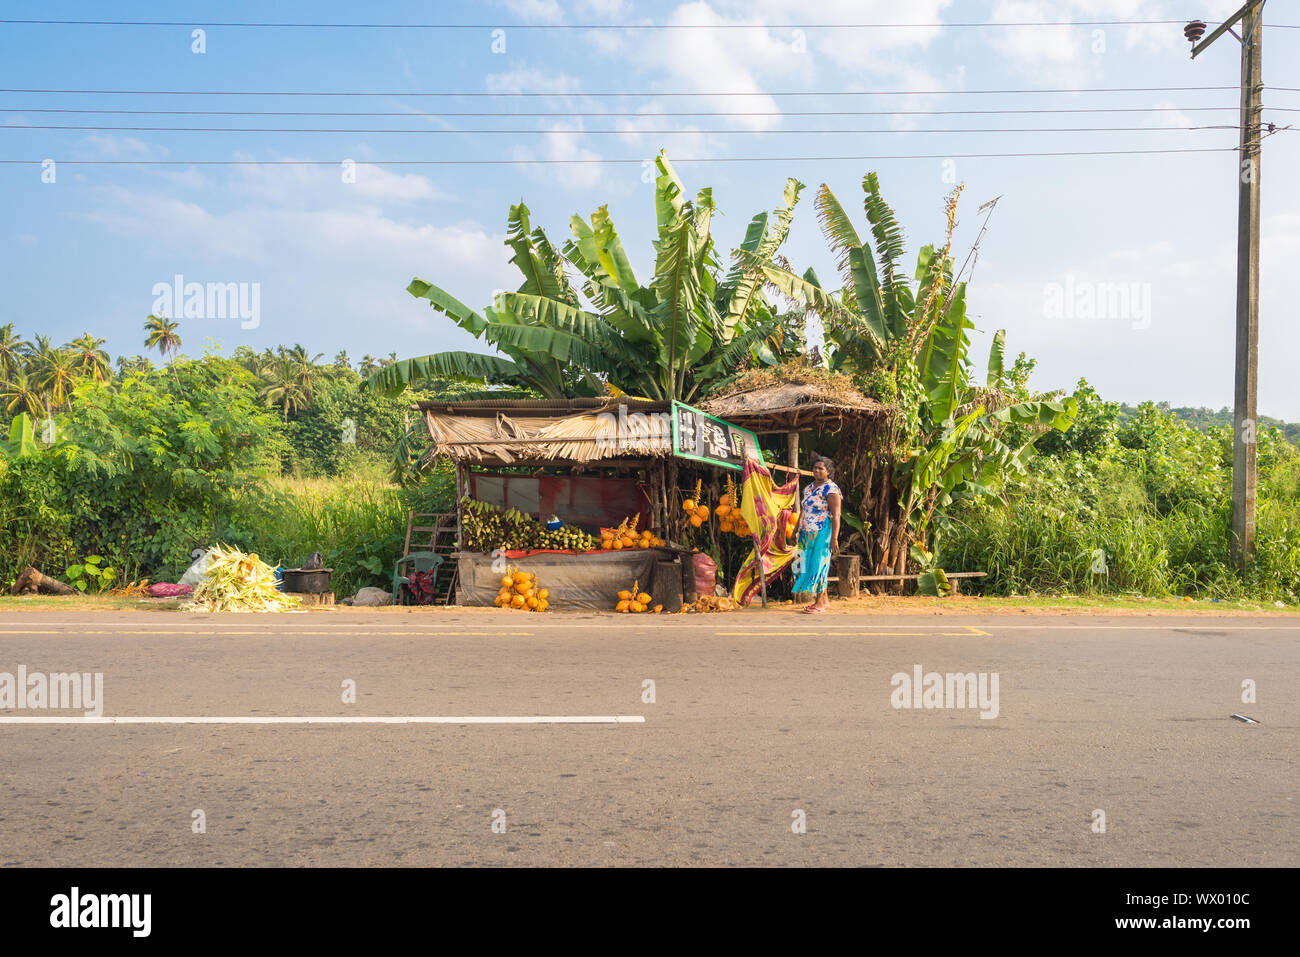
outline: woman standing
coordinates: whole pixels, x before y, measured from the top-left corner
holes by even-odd
[[[798,538],[799,551],[793,563],[795,578],[794,593],[809,592],[815,595],[815,601],[804,609],[804,613],[821,613],[830,609],[827,588],[830,560],[839,553],[838,537],[839,533],[842,495],[840,490],[833,480],[834,464],[830,459],[817,459],[813,467],[813,480],[803,493]]]

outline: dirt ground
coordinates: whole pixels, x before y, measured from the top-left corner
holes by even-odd
[[[922,615],[926,616],[997,615],[1035,615],[1058,616],[1088,614],[1127,616],[1160,616],[1193,614],[1218,617],[1271,616],[1288,617],[1300,615],[1300,606],[1289,605],[1279,608],[1270,602],[1193,600],[1185,598],[1044,597],[998,598],[959,595],[946,598],[865,594],[855,599],[833,599],[830,614]],[[0,596],[0,615],[12,611],[129,611],[180,612],[181,601],[175,599],[125,598],[108,595],[67,597],[49,596]],[[488,607],[481,608],[430,606],[368,607],[364,608],[336,605],[332,607],[303,609],[308,614],[343,616],[371,613],[396,616],[456,613],[474,615],[527,615],[531,614]],[[792,602],[772,602],[765,611],[756,605],[730,614],[755,615],[788,615],[799,610]],[[573,612],[552,610],[546,614],[561,617],[570,614],[593,615],[591,610]]]

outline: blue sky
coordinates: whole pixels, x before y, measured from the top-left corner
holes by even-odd
[[[785,254],[829,280],[835,272],[812,209],[816,187],[827,182],[862,226],[860,179],[874,168],[906,229],[910,248],[941,238],[944,198],[955,180],[966,185],[956,245],[960,259],[980,228],[979,204],[999,196],[969,291],[980,364],[993,330],[1007,328],[1009,350],[1038,357],[1037,387],[1070,387],[1084,375],[1108,398],[1218,407],[1232,403],[1236,209],[1234,152],[1068,157],[954,158],[963,153],[1234,147],[1236,131],[1171,128],[1237,124],[1235,90],[1082,93],[1093,87],[1234,87],[1239,79],[1239,46],[1229,36],[1193,63],[1178,25],[791,30],[790,24],[887,22],[938,23],[1220,18],[1239,4],[1214,0],[914,0],[905,7],[882,0],[645,3],[628,0],[509,0],[493,3],[205,3],[87,3],[7,1],[3,18],[255,20],[482,24],[469,30],[206,29],[206,53],[192,52],[191,27],[0,26],[0,87],[68,90],[377,92],[376,97],[0,94],[0,125],[308,127],[528,130],[515,134],[169,132],[0,129],[0,159],[56,160],[55,183],[42,182],[40,166],[0,165],[4,291],[0,321],[62,342],[88,331],[106,337],[112,354],[140,352],[157,282],[260,283],[260,325],[245,330],[236,319],[182,320],[186,351],[301,342],[315,352],[409,356],[476,344],[403,290],[414,275],[442,285],[475,307],[518,282],[502,242],[508,205],[523,198],[557,243],[568,236],[568,217],[607,204],[641,277],[649,276],[654,203],[640,163],[665,146],[671,158],[802,157],[782,162],[678,163],[688,189],[711,184],[722,215],[713,222],[720,246],[733,247],[754,212],[778,205],[786,175],[808,184]],[[1300,256],[1300,187],[1294,178],[1300,135],[1284,131],[1265,141],[1260,391],[1260,413],[1300,420],[1300,330],[1293,316],[1293,264]],[[1136,292],[1132,314],[1097,319],[1051,309],[1052,295],[1120,283]],[[1265,83],[1300,88],[1300,30],[1270,29],[1265,33]],[[35,110],[387,111],[395,116],[204,116],[41,113]],[[69,160],[329,160],[324,167],[64,165]],[[627,165],[368,166],[366,160],[548,160],[573,158],[634,159]],[[1155,112],[903,116],[898,111],[1123,108],[1162,108]],[[727,116],[420,116],[455,111],[641,113],[720,110]],[[530,24],[756,25],[757,29],[523,29]],[[1299,120],[1300,93],[1267,91],[1265,116],[1280,125]],[[921,132],[933,129],[1155,126],[1116,132]],[[818,157],[920,153],[947,158],[838,162]],[[1300,23],[1299,14],[1272,0],[1266,22]],[[886,116],[791,116],[815,110],[885,111]],[[958,91],[1045,89],[1069,93],[979,94]],[[359,162],[356,183],[343,183],[341,160]],[[426,92],[494,93],[494,97],[415,97]],[[797,131],[853,128],[851,135]]]

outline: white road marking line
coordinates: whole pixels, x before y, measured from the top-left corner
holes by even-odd
[[[1001,629],[1038,630],[1115,630],[1119,631],[1148,630],[1172,631],[1177,630],[1226,630],[1235,632],[1240,631],[1300,631],[1300,626],[1283,625],[1275,626],[1233,626],[1226,624],[1218,625],[1208,621],[1204,623],[1167,625],[1056,625],[1004,624],[990,625]]]
[[[33,725],[40,724],[96,725],[135,724],[377,724],[620,724],[645,723],[645,717],[640,715],[620,715],[616,716],[385,716],[365,717],[343,716],[270,716],[262,717],[240,716],[112,716],[90,717],[60,716],[0,716],[0,723]]]

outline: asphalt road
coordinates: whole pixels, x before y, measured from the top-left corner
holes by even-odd
[[[1273,618],[796,615],[787,611],[699,616],[538,615],[439,611],[413,615],[356,612],[200,617],[158,613],[0,613],[0,673],[103,672],[103,716],[204,717],[644,717],[644,723],[541,724],[37,724],[0,721],[0,865],[899,865],[1300,865],[1300,776],[1296,762],[1300,707],[1300,620]],[[979,708],[897,708],[893,675],[915,670],[998,675],[997,717],[981,718]],[[77,717],[82,712],[5,708],[0,718]],[[1256,682],[1257,703],[1241,703],[1245,679]],[[347,681],[356,682],[356,703],[341,700]],[[643,701],[645,680],[654,681],[654,702]],[[1260,720],[1249,725],[1228,717],[1236,711]]]

